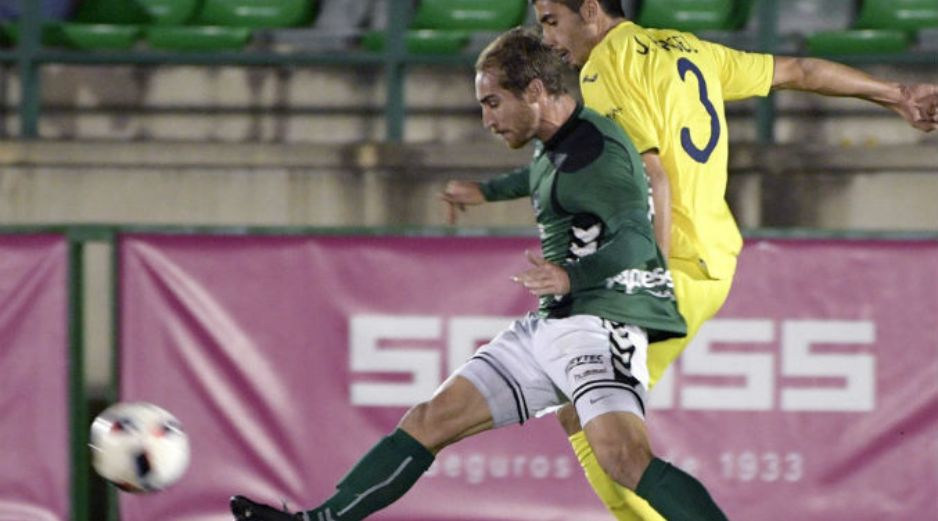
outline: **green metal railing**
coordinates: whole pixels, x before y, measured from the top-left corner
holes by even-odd
[[[21,0],[18,47],[0,52],[0,63],[13,64],[18,68],[22,94],[19,104],[20,138],[38,138],[42,90],[40,70],[46,64],[95,65],[120,64],[145,65],[177,64],[218,66],[223,65],[256,66],[365,66],[381,68],[385,71],[386,106],[385,113],[386,141],[403,142],[407,112],[405,104],[405,81],[408,65],[420,64],[469,67],[475,57],[468,55],[413,55],[406,51],[405,35],[412,13],[412,2],[408,0],[390,0],[386,2],[388,11],[387,44],[381,54],[356,51],[320,53],[280,53],[264,51],[201,53],[143,51],[101,52],[79,52],[44,48],[41,42],[42,20],[41,3],[35,0]],[[938,66],[938,53],[907,53],[909,54],[832,56],[834,60],[857,65],[882,64]],[[758,50],[772,54],[778,47],[778,15],[781,5],[779,0],[759,0],[758,11],[760,31]],[[774,96],[760,101],[756,111],[758,135],[760,143],[774,143],[775,104]]]

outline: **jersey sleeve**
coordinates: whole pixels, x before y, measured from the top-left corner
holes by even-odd
[[[733,49],[718,44],[707,42],[701,42],[703,48],[711,54],[718,69],[723,90],[724,99],[728,101],[743,99],[759,96],[763,97],[769,94],[774,76],[774,56],[767,54],[746,52]]]
[[[530,195],[530,167],[524,167],[480,183],[480,189],[486,200],[490,202],[514,199]]]

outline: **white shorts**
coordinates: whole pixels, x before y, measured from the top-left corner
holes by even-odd
[[[569,401],[575,405],[583,426],[598,415],[610,412],[630,412],[644,417],[648,381],[647,358],[647,334],[642,328],[608,321],[592,315],[580,315],[559,319],[543,318],[533,313],[512,323],[510,327],[476,352],[455,374],[466,378],[474,384],[486,398],[496,427],[523,423],[532,416],[539,416],[549,412]]]

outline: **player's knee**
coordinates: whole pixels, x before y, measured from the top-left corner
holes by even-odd
[[[644,471],[652,459],[652,453],[647,440],[640,437],[624,436],[619,433],[608,431],[590,432],[589,441],[600,465],[606,473],[622,486],[634,490]]]
[[[568,437],[573,435],[582,430],[580,423],[580,419],[574,406],[568,403],[558,410],[556,414],[557,418]]]

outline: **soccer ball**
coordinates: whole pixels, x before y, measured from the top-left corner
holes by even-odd
[[[90,434],[90,445],[93,467],[100,476],[127,492],[144,493],[159,491],[171,485],[182,477],[189,463],[190,451],[188,438],[179,421],[169,412],[153,404],[145,402],[120,402],[109,407],[96,417],[92,424]]]

